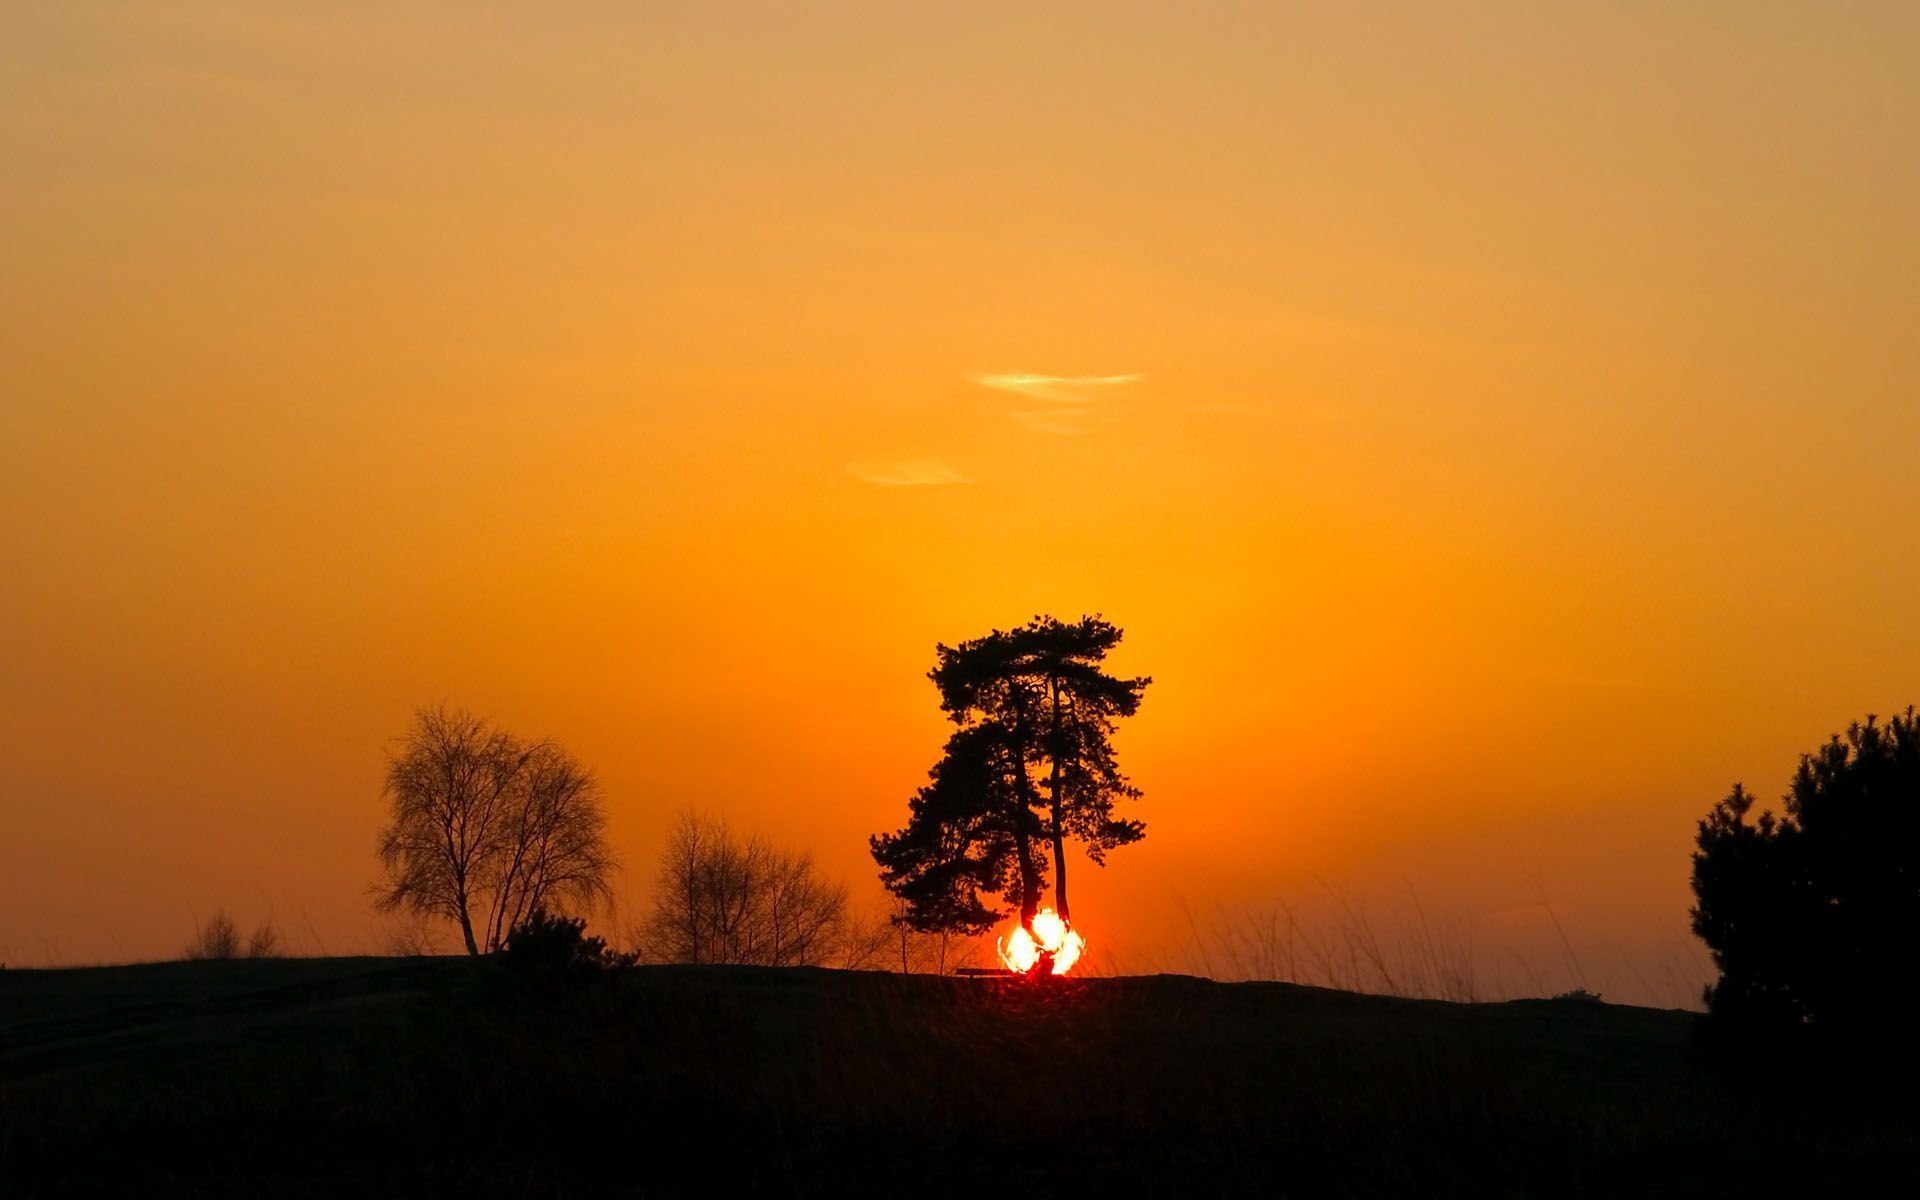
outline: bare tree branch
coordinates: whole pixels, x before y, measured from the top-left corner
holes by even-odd
[[[724,822],[688,812],[681,816],[669,833],[655,893],[655,906],[643,932],[651,958],[670,962],[773,965],[819,965],[839,959],[846,950],[849,927],[845,887],[820,877],[809,855],[780,852],[758,837],[740,840]]]
[[[378,844],[386,879],[375,888],[380,909],[443,917],[458,925],[469,954],[497,951],[514,928],[538,907],[558,914],[611,903],[608,880],[616,864],[605,843],[605,815],[593,775],[553,741],[524,743],[469,712],[443,706],[418,710],[413,730],[389,765],[386,789],[393,815]]]

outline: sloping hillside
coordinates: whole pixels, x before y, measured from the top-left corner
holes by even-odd
[[[1689,1014],[1559,1001],[1464,1005],[1370,997],[1276,984],[1221,984],[1180,976],[1015,983],[808,970],[652,967],[582,981],[529,978],[462,960],[337,959],[0,972],[0,1073],[6,1130],[0,1145],[0,1192],[10,1195],[109,1190],[148,1194],[689,1194],[747,1185],[799,1196],[885,1189],[897,1195],[1247,1192],[1269,1195],[1708,1195],[1776,1191],[1803,1180],[1820,1194],[1920,1180],[1912,1114],[1852,1111],[1726,1080],[1694,1045]]]

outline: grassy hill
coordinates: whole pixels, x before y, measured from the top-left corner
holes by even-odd
[[[0,972],[0,1194],[571,1195],[720,1193],[744,1186],[789,1196],[886,1190],[898,1195],[1230,1192],[1267,1195],[1714,1195],[1867,1193],[1920,1182],[1920,1141],[1912,1109],[1869,1108],[1725,1075],[1694,1044],[1690,1014],[1561,1001],[1466,1005],[1372,997],[1279,984],[1221,984],[1180,976],[1050,981],[1045,985],[809,970],[647,967],[582,981],[524,977],[463,959],[323,959]]]

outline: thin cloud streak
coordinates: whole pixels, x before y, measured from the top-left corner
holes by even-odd
[[[945,463],[934,459],[919,459],[880,464],[857,463],[848,465],[847,469],[856,478],[865,483],[887,487],[917,487],[962,485],[972,483],[971,479]]]
[[[975,382],[986,387],[1062,404],[1091,404],[1097,398],[1084,393],[1083,389],[1100,389],[1129,384],[1144,378],[1141,374],[1122,374],[1102,376],[1060,376],[1018,372],[977,376]]]

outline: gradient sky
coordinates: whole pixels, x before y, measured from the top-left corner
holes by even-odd
[[[634,911],[672,814],[694,805],[802,847],[878,906],[865,835],[897,824],[945,735],[926,672],[934,647],[1046,612],[1103,612],[1128,630],[1120,667],[1157,678],[1120,742],[1150,837],[1075,880],[1081,926],[1119,968],[1173,964],[1193,918],[1338,892],[1388,928],[1411,906],[1471,926],[1487,970],[1681,1004],[1703,969],[1684,931],[1692,824],[1735,778],[1777,796],[1801,752],[1854,718],[1920,701],[1920,338],[1920,10],[1911,4],[869,4],[23,3],[0,14],[0,960],[78,962],[170,955],[217,905],[336,954],[380,943],[368,903],[385,750],[420,702],[448,699],[567,744],[601,776]]]

